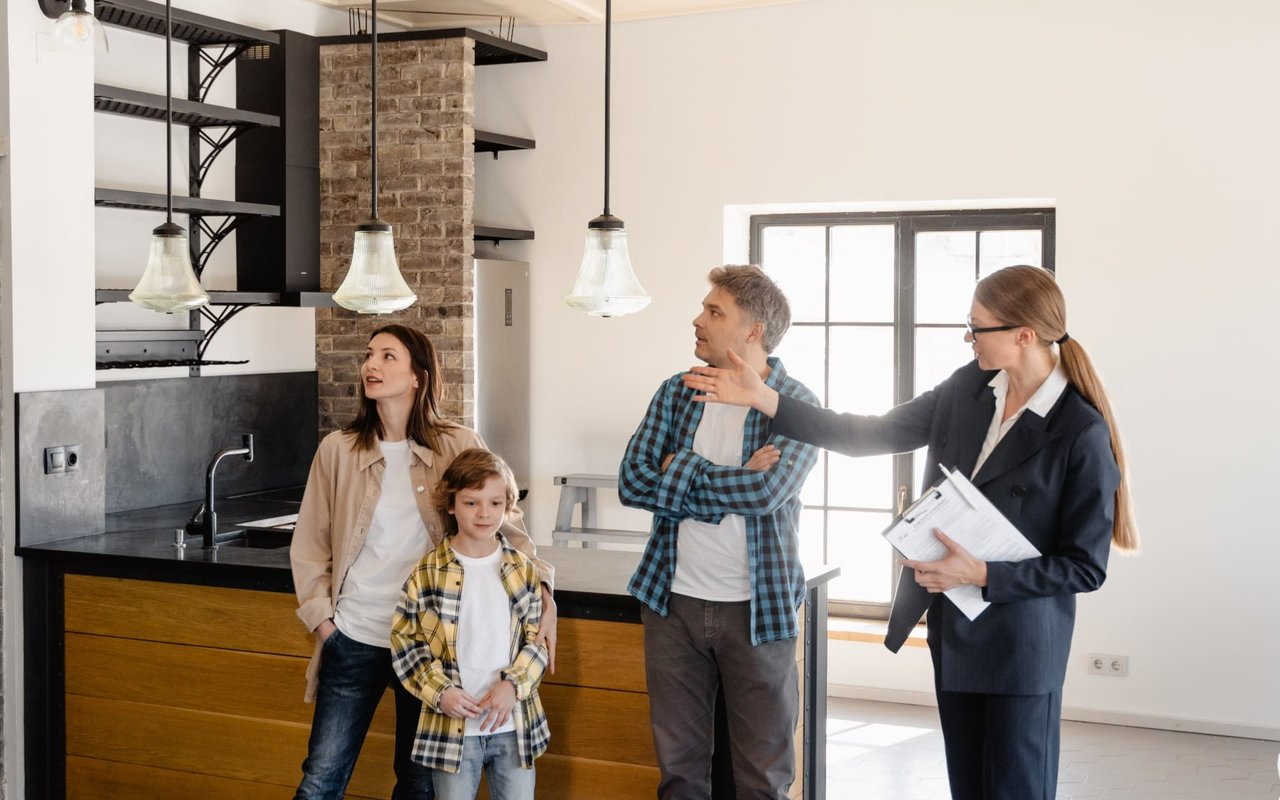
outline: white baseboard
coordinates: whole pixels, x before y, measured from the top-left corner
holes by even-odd
[[[912,705],[936,707],[936,699],[933,693],[907,690],[901,690],[833,683],[828,683],[828,696],[843,698]]]
[[[1064,706],[1062,716],[1067,720],[1103,724],[1274,741],[1280,741],[1280,728],[1196,719],[1170,717],[1095,709]],[[828,696],[843,698],[936,707],[936,699],[932,693],[830,683],[828,687]]]

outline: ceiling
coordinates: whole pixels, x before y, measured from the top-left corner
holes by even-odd
[[[517,25],[548,25],[603,22],[605,12],[605,0],[379,0],[379,19],[411,28],[454,27],[473,27],[483,30],[488,26],[498,27],[498,17],[514,17]],[[613,10],[614,21],[646,19],[764,6],[804,2],[809,0],[615,0]],[[340,8],[369,8],[369,0],[312,0],[324,5]],[[428,14],[406,12],[450,12]]]

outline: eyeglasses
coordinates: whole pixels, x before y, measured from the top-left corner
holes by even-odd
[[[981,327],[974,327],[971,318],[967,318],[965,325],[967,333],[970,337],[976,338],[976,335],[984,333],[997,332],[1012,330],[1022,326],[1014,325],[1008,325]]]

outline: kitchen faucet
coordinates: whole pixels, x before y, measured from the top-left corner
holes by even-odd
[[[242,434],[242,447],[219,450],[208,464],[205,483],[205,501],[196,511],[186,526],[187,535],[193,535],[198,532],[202,535],[204,549],[217,549],[217,515],[215,509],[215,471],[220,461],[227,456],[242,455],[245,462],[252,462],[254,458],[254,449],[253,434]]]

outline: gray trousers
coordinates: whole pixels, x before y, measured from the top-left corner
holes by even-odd
[[[749,602],[713,602],[672,594],[666,618],[643,607],[646,674],[651,712],[651,726],[661,774],[658,796],[662,800],[710,800],[716,693],[723,688],[729,733],[729,744],[737,799],[785,800],[795,777],[794,735],[798,718],[799,696],[795,639],[751,646]]]

